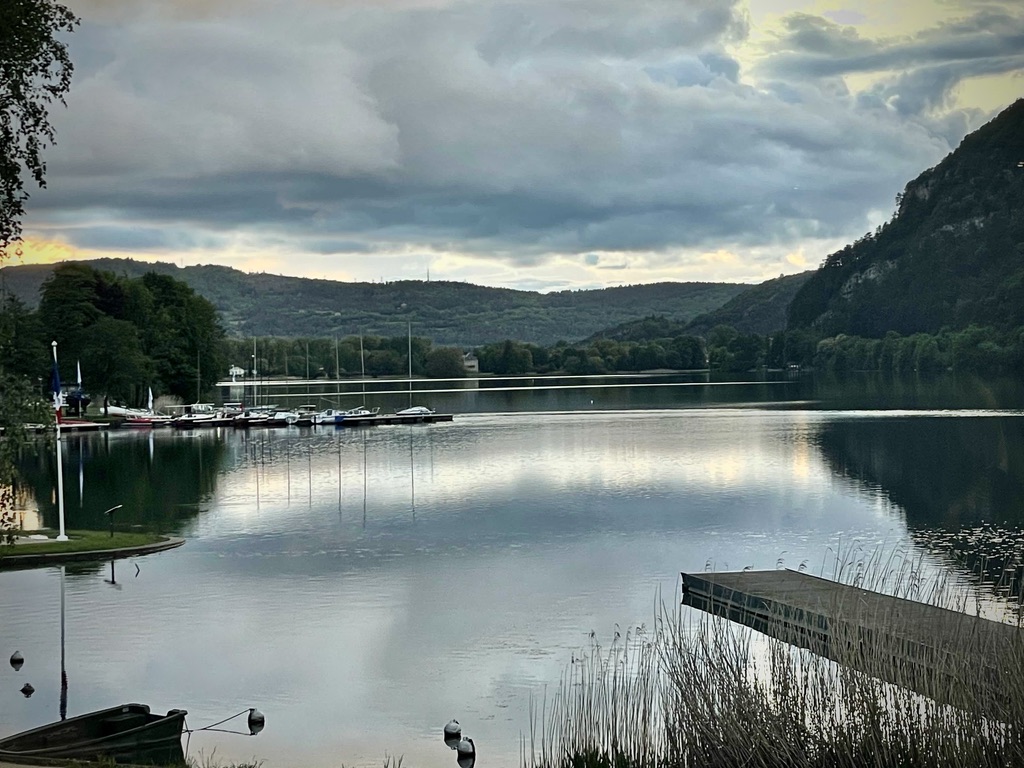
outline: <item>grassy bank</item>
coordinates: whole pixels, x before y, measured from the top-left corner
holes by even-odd
[[[0,545],[0,558],[11,555],[48,554],[66,554],[90,551],[97,551],[144,546],[162,541],[166,538],[160,535],[146,532],[130,532],[114,531],[112,537],[109,531],[96,531],[75,530],[67,532],[69,540],[65,542],[59,542],[52,539],[56,535],[54,531],[31,532],[20,532],[15,535],[27,536],[32,533],[43,533],[52,538],[48,541],[36,541],[7,545]]]
[[[651,630],[644,627],[616,636],[607,650],[595,643],[571,662],[553,699],[547,699],[534,716],[522,763],[533,768],[637,768],[651,766],[696,766],[703,768],[824,768],[871,765],[916,768],[1024,765],[1024,636],[996,671],[1003,686],[1020,694],[1005,697],[996,710],[981,696],[986,670],[981,653],[965,658],[943,658],[943,673],[925,678],[901,661],[898,637],[881,632],[871,642],[833,635],[841,650],[830,658],[713,616],[663,606]],[[892,563],[877,561],[879,577],[891,579],[889,594],[902,590],[925,594],[918,570],[908,569],[906,579],[892,578]],[[862,567],[849,569],[850,581],[868,581],[871,574]],[[931,591],[933,604],[952,594],[946,589]]]

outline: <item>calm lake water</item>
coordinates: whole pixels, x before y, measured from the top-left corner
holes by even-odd
[[[267,727],[258,737],[205,732],[192,735],[188,754],[230,762],[257,757],[269,768],[380,765],[385,755],[404,756],[405,765],[452,767],[455,757],[441,742],[441,726],[455,716],[474,740],[485,766],[517,766],[521,736],[528,733],[530,701],[552,695],[573,655],[630,627],[653,623],[658,599],[676,604],[679,571],[790,567],[820,574],[840,547],[903,549],[929,570],[964,580],[994,614],[1003,608],[1001,592],[974,579],[971,568],[1020,553],[1024,520],[1024,390],[1020,383],[941,378],[928,380],[822,379],[726,383],[674,378],[559,381],[556,390],[521,381],[458,392],[417,393],[416,400],[456,414],[453,423],[343,430],[105,432],[66,437],[63,456],[67,526],[104,528],[106,509],[119,503],[117,524],[139,524],[186,537],[184,547],[157,555],[66,569],[63,576],[68,715],[129,701],[189,710],[188,725],[197,729],[254,705],[266,713]],[[0,736],[59,718],[62,569],[0,572],[0,657],[21,649],[27,661],[19,672],[0,666]],[[56,527],[54,456],[46,449],[25,462],[43,523]],[[402,406],[402,397],[371,395],[370,405]],[[25,681],[37,689],[30,699],[18,693]]]

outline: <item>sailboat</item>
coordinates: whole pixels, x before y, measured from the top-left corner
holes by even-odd
[[[409,406],[403,409],[394,411],[396,416],[428,416],[433,415],[435,411],[425,406],[414,406],[412,402],[413,398],[413,377],[412,354],[411,331],[411,321],[408,325],[408,350],[407,354],[408,366]]]
[[[124,409],[123,415],[125,419],[123,426],[138,428],[152,428],[168,426],[172,420],[172,416],[166,416],[155,413],[153,409],[154,402],[152,388],[148,387],[148,401],[146,410],[136,409]]]

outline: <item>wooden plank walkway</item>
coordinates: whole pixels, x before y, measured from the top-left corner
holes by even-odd
[[[1024,629],[909,600],[897,598],[790,570],[682,574],[682,603],[751,627],[769,636],[800,647],[880,679],[914,690],[936,701],[992,716],[1004,721],[1018,719],[1024,711]]]

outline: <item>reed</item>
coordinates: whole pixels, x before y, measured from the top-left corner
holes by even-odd
[[[186,758],[186,762],[184,768],[262,768],[264,761],[259,760],[254,757],[250,760],[241,762],[225,762],[218,759],[216,755],[216,748],[214,748],[208,756],[201,750],[197,757],[192,757]]]
[[[587,652],[573,657],[556,694],[532,715],[530,745],[523,744],[522,764],[531,768],[638,768],[650,766],[698,766],[702,768],[816,768],[872,765],[914,767],[1024,765],[1024,633],[1001,647],[996,669],[984,647],[975,654],[959,652],[983,639],[971,634],[974,621],[962,621],[950,641],[926,649],[885,631],[863,632],[875,617],[858,616],[858,605],[834,605],[828,641],[779,623],[766,635],[725,619],[661,604],[653,626],[616,635],[606,650],[593,638]],[[834,580],[924,602],[973,614],[970,591],[929,569],[919,557],[842,550],[831,569]]]

